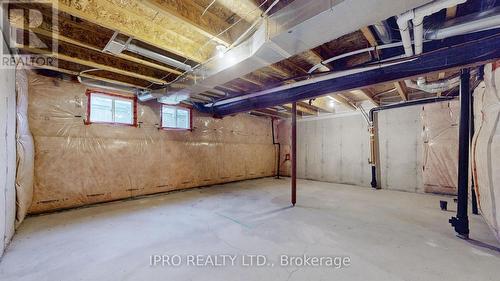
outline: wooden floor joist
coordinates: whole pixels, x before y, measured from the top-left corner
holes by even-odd
[[[49,37],[52,36],[56,40],[81,47],[98,52],[102,52],[102,50],[96,47],[73,39],[66,36],[39,28],[31,28],[30,30],[36,34],[37,34]],[[170,67],[168,67],[138,58],[124,53],[119,54],[113,54],[114,56],[136,63],[149,67],[179,75],[183,73]]]
[[[144,80],[161,85],[166,84],[166,81],[153,77],[147,76],[137,73],[124,70],[118,68],[89,61],[74,57],[69,56],[62,54],[47,54],[45,50],[42,50],[34,48],[30,48],[23,45],[18,44],[15,48],[21,49],[30,53],[35,54],[51,57],[70,62],[86,66],[93,68],[107,71]]]
[[[408,101],[408,97],[405,85],[403,83],[399,82],[394,82],[394,85],[399,95],[403,101]]]
[[[185,23],[180,22],[163,15],[159,15],[156,10],[139,3],[132,1],[109,1],[105,0],[99,1],[78,1],[52,0],[57,8],[61,11],[85,20],[132,37],[156,47],[189,59],[198,62],[202,62],[212,56],[213,48],[216,45],[201,47],[209,38],[192,29]]]
[[[56,67],[45,65],[40,65],[35,67],[38,69],[44,69],[58,72],[75,76],[79,76],[96,80],[109,83],[111,84],[115,84],[130,87],[141,89],[145,89],[145,87],[120,81],[110,79],[87,73],[81,73],[76,71],[65,69],[60,67]]]

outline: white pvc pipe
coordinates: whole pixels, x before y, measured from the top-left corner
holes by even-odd
[[[468,0],[436,0],[429,3],[409,11],[398,17],[397,21],[400,31],[403,44],[405,48],[405,56],[420,55],[423,51],[423,43],[424,37],[423,22],[425,17],[440,11],[440,10],[455,6],[466,2]],[[437,93],[448,89],[450,84],[438,84],[440,83],[427,84],[425,77],[418,77],[416,85],[412,80],[405,80],[405,84],[409,87],[432,93]],[[409,21],[412,21],[413,25],[415,53],[413,53],[411,46],[411,39],[409,29]],[[439,85],[441,85],[441,89],[439,89]]]
[[[308,72],[309,74],[313,72],[325,64],[333,62],[343,58],[367,52],[384,49],[402,46],[402,42],[394,42],[396,43],[392,43],[379,46],[371,47],[366,48],[353,51],[336,56],[332,57],[317,64],[310,68]]]
[[[412,19],[414,28],[414,34],[415,54],[418,55],[422,53],[423,49],[423,21],[425,17],[431,15],[440,11],[466,2],[468,0],[437,0],[414,9],[414,18]]]
[[[397,22],[400,32],[405,53],[406,56],[411,56],[414,54],[411,42],[411,39],[409,25],[409,21],[413,19],[414,18],[414,14],[413,10],[411,10],[397,17]]]

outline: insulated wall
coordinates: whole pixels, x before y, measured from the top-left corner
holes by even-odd
[[[485,66],[484,82],[481,82],[474,92],[474,116],[475,132],[472,144],[472,164],[475,187],[480,209],[485,220],[494,232],[498,240],[500,240],[500,158],[500,128],[499,124],[500,114],[500,62],[493,64],[489,64]]]
[[[170,131],[159,129],[160,117],[160,105],[155,102],[144,105],[138,104],[138,127],[98,124],[84,125],[87,108],[86,86],[77,83],[30,74],[29,101],[29,113],[30,125],[35,143],[35,173],[33,202],[29,212],[36,213],[141,195],[274,175],[276,157],[271,135],[271,119],[255,117],[245,114],[218,119],[200,115],[193,111],[193,131]]]
[[[15,80],[15,69],[4,66],[0,69],[0,257],[14,233],[15,210],[16,208],[15,188],[16,166],[16,141],[15,137],[16,131],[16,103]],[[0,40],[3,45],[1,50],[7,50],[3,37]],[[4,58],[7,55],[3,54],[0,58]]]
[[[422,176],[425,192],[445,194],[456,195],[457,191],[458,169],[458,134],[460,110],[460,106],[458,101],[454,101],[429,104],[422,106],[421,115],[423,142]]]

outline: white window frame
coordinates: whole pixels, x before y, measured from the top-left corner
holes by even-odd
[[[138,113],[136,109],[137,105],[135,98],[131,97],[122,96],[115,94],[108,93],[95,91],[90,91],[91,90],[87,91],[88,96],[89,94],[88,101],[87,124],[114,124],[121,125],[136,126],[137,118],[136,114]],[[111,99],[112,103],[111,114],[112,112],[112,121],[91,120],[93,119],[92,113],[92,97],[101,97]],[[131,109],[132,113],[130,122],[120,122],[115,120],[116,116],[115,107],[115,101],[126,101],[131,103]]]
[[[192,128],[192,110],[189,108],[181,106],[170,105],[166,104],[162,104],[160,113],[161,115],[161,124],[160,124],[162,129],[171,130],[191,130]],[[164,126],[164,121],[165,123],[163,111],[164,113],[164,108],[170,108],[175,110],[175,120],[176,126],[174,127],[170,127]],[[180,127],[177,126],[177,114],[178,110],[187,111],[188,113],[188,128]]]

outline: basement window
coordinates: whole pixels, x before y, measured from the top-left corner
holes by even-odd
[[[137,101],[135,97],[131,97],[114,94],[92,91],[87,91],[88,101],[87,124],[95,123],[116,124],[136,126],[137,122]]]
[[[165,129],[191,130],[191,109],[185,107],[165,105],[163,103],[161,111],[161,127]]]

